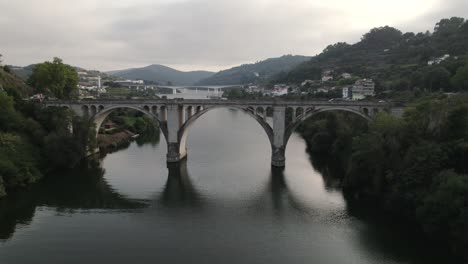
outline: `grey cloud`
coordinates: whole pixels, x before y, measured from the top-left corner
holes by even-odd
[[[238,0],[234,1],[214,0],[166,0],[162,1],[136,0],[83,0],[79,2],[56,0],[18,0],[12,1],[0,0],[0,53],[4,53],[7,63],[24,65],[49,59],[55,56],[61,57],[68,63],[88,68],[113,69],[158,63],[188,69],[217,69],[285,54],[313,55],[321,51],[326,45],[339,41],[355,42],[367,30],[378,25],[358,9],[354,10],[347,0],[330,0],[328,4],[307,0]],[[400,21],[396,25],[404,31],[432,29],[434,22],[441,18],[468,12],[466,0],[437,1],[440,5],[418,16],[402,17],[398,14],[380,21],[390,25],[394,21]],[[365,0],[359,0],[361,6],[365,4]]]

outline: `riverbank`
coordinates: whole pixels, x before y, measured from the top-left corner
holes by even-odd
[[[423,231],[425,237],[436,244],[450,249],[454,255],[468,259],[466,248],[468,248],[468,214],[468,167],[466,163],[468,156],[468,106],[459,100],[443,97],[438,97],[422,102],[407,110],[403,118],[397,118],[381,112],[368,127],[359,127],[359,123],[351,117],[343,114],[328,114],[306,121],[301,130],[314,161],[320,156],[322,166],[313,165],[323,172],[329,167],[341,168],[330,176],[339,179],[349,204],[378,203],[373,208],[377,208],[388,217],[414,224]]]
[[[99,149],[106,151],[111,151],[115,149],[117,149],[124,145],[126,145],[132,140],[139,136],[139,135],[127,130],[123,130],[112,134],[99,134],[98,137],[98,145]]]

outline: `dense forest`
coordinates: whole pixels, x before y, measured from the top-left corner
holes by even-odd
[[[350,204],[372,203],[376,206],[371,210],[380,210],[407,223],[413,223],[429,238],[435,243],[449,247],[456,255],[468,258],[468,182],[468,105],[459,99],[448,98],[444,95],[425,99],[407,109],[403,118],[398,118],[383,112],[377,115],[374,121],[367,126],[366,122],[354,115],[328,113],[309,120],[299,129],[305,138],[315,166],[331,181],[339,181]]]
[[[323,71],[328,70],[333,71],[335,78],[344,72],[363,78],[372,78],[376,83],[377,93],[400,93],[404,91],[414,93],[425,91],[468,91],[468,22],[464,18],[454,17],[449,19],[443,19],[435,25],[433,32],[417,33],[403,33],[398,29],[388,26],[375,28],[363,35],[361,41],[352,45],[344,42],[340,42],[326,47],[322,53],[299,65],[290,71],[283,71],[271,79],[271,83],[294,83],[298,84],[305,80],[320,80]],[[447,54],[450,56],[441,61],[436,60]]]
[[[95,146],[95,136],[93,132],[94,126],[86,119],[75,116],[70,110],[51,108],[45,109],[40,105],[31,100],[26,100],[34,91],[18,77],[11,73],[9,67],[0,67],[0,197],[4,196],[9,192],[37,181],[45,175],[54,170],[74,167],[86,155],[87,151]],[[58,58],[52,62],[47,62],[36,67],[30,82],[36,84],[36,88],[60,98],[70,98],[74,93],[77,86],[73,84],[76,74],[69,66],[63,64]]]

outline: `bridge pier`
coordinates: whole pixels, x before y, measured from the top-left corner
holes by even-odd
[[[286,111],[286,107],[282,106],[273,106],[273,133],[272,152],[271,165],[274,167],[285,167],[285,139]]]
[[[183,118],[183,109],[180,109],[177,104],[169,104],[166,109],[167,117],[167,163],[174,163],[179,162],[187,156],[187,152],[185,146],[181,147],[178,135],[181,124]]]

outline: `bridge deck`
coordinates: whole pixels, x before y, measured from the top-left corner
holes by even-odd
[[[235,100],[200,99],[154,99],[150,100],[146,99],[107,99],[105,100],[51,100],[45,101],[46,105],[108,105],[110,104],[115,105],[124,104],[122,105],[134,104],[139,105],[146,104],[150,105],[159,104],[169,104],[192,105],[200,105],[241,106],[288,106],[292,107],[307,106],[347,106],[376,107],[380,108],[387,107],[395,107],[393,103],[387,103],[389,102],[382,103],[363,101],[342,101],[334,102],[313,100]]]

